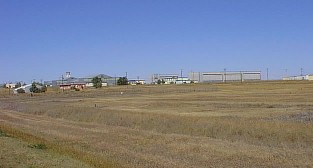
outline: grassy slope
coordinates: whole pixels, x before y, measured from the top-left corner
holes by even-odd
[[[91,167],[85,163],[67,156],[61,155],[52,151],[48,149],[41,149],[31,148],[30,146],[35,144],[31,144],[12,137],[4,136],[0,136],[0,167],[6,168],[11,167],[16,167],[14,168],[23,167],[30,168],[30,167],[34,168],[39,167],[51,167],[60,168],[58,167],[86,168]]]
[[[86,90],[82,92],[68,92],[64,93],[52,92],[30,98],[26,96],[19,96],[2,99],[0,118],[3,122],[3,128],[8,126],[36,137],[40,137],[57,152],[80,159],[97,167],[105,164],[97,164],[103,160],[108,160],[112,163],[119,163],[119,166],[132,167],[193,167],[223,167],[227,166],[236,167],[276,167],[313,166],[312,156],[313,152],[313,125],[310,119],[313,108],[313,83],[307,82],[261,82],[259,83],[239,83],[206,85],[121,87],[105,88],[98,90]],[[67,147],[60,150],[59,146]]]

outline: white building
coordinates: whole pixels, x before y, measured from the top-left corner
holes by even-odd
[[[187,77],[178,77],[176,81],[175,80],[175,84],[190,84],[191,82],[191,80]]]
[[[16,84],[9,83],[11,84],[6,84],[5,87],[8,88],[15,88]]]
[[[189,78],[190,80],[195,82],[196,83],[201,83],[218,82],[237,81],[250,81],[261,80],[261,72],[259,71],[233,71],[229,72],[226,71],[222,72],[193,72],[189,73]]]
[[[283,77],[283,80],[313,80],[313,75],[311,74],[307,75],[305,75],[295,76]]]
[[[144,85],[146,83],[145,80],[137,79],[133,80],[128,80],[128,84],[133,85]]]
[[[179,78],[179,75],[177,74],[154,74],[152,77],[152,83],[156,84],[160,82],[163,84],[175,84],[177,79]]]

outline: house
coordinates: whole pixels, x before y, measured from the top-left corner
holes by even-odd
[[[8,88],[15,88],[16,84],[9,83],[11,84],[5,84],[5,87]]]
[[[181,77],[177,78],[177,79],[175,83],[176,84],[190,84],[191,82],[191,80],[187,77]]]
[[[137,80],[128,80],[128,84],[131,85],[144,85],[145,84],[145,80],[135,79]]]
[[[82,89],[86,88],[86,84],[84,83],[73,83],[71,84],[63,84],[59,85],[60,89],[63,90],[69,90],[73,89],[78,90],[84,90]]]

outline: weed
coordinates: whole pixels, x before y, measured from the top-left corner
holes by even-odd
[[[46,145],[44,144],[30,144],[32,145],[28,145],[28,147],[38,149],[47,149]]]

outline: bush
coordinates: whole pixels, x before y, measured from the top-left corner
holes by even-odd
[[[17,90],[17,93],[25,93],[25,90],[21,88]]]

